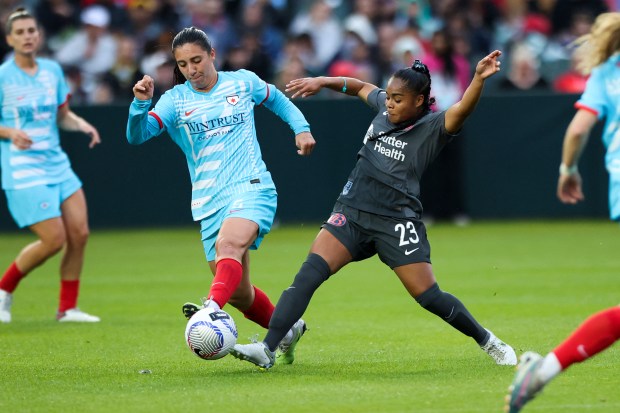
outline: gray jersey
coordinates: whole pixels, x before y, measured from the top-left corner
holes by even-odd
[[[446,131],[444,122],[445,112],[430,113],[418,120],[414,125],[388,135],[372,139],[383,132],[387,132],[396,126],[388,121],[385,102],[386,92],[381,89],[376,89],[368,95],[368,104],[378,111],[369,128],[364,139],[364,145],[358,153],[358,160],[345,185],[338,199],[341,203],[363,211],[391,217],[413,217],[420,218],[422,211],[422,205],[419,199],[420,193],[420,180],[423,173],[445,145],[454,137]]]

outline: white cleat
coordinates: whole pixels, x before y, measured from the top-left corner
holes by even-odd
[[[11,323],[11,312],[12,298],[12,294],[0,289],[0,322],[5,323]]]
[[[509,392],[506,398],[507,403],[504,410],[508,413],[518,413],[523,409],[524,405],[533,399],[543,388],[545,384],[539,376],[538,372],[543,362],[543,357],[535,352],[526,352],[521,356],[515,377],[509,388]]]
[[[490,336],[486,344],[480,348],[495,360],[496,364],[501,365],[517,365],[517,357],[515,352],[513,348],[495,336],[491,331],[487,330],[489,332]]]
[[[248,361],[263,369],[269,369],[274,365],[275,359],[275,352],[270,351],[263,342],[259,342],[242,345],[237,344],[229,353],[238,359]]]
[[[82,311],[77,308],[73,308],[65,311],[64,313],[58,313],[56,318],[58,322],[73,322],[92,323],[99,322],[100,318],[96,316],[86,313]]]

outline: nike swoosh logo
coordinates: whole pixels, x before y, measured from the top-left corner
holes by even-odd
[[[409,255],[418,250],[419,248],[420,247],[416,248],[410,251],[409,250],[405,250],[405,255]]]
[[[196,108],[190,111],[185,111],[185,116],[189,116],[196,110],[198,109]]]

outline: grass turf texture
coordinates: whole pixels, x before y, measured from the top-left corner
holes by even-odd
[[[348,266],[318,289],[304,317],[311,328],[298,347],[296,364],[260,372],[252,365],[229,356],[217,361],[204,361],[191,354],[183,340],[185,321],[179,308],[186,300],[196,301],[207,292],[211,277],[201,249],[198,228],[171,230],[94,231],[89,244],[80,300],[81,309],[103,317],[100,325],[59,324],[53,320],[58,296],[57,256],[24,280],[14,296],[13,323],[0,326],[0,412],[174,412],[191,411],[246,412],[501,412],[505,391],[513,376],[514,368],[497,366],[472,341],[418,306],[406,293],[394,274],[376,258]],[[514,346],[518,354],[530,349],[546,354],[592,312],[620,303],[620,226],[605,221],[545,222],[474,223],[463,228],[439,224],[429,229],[434,269],[441,287],[459,297],[483,325]],[[525,412],[620,412],[620,344],[587,362],[573,367],[555,380]],[[258,251],[252,254],[253,279],[275,302],[294,277],[318,229],[318,224],[275,228]],[[4,269],[32,236],[25,232],[0,234],[0,262]],[[243,318],[237,310],[227,307],[238,325],[240,343],[248,343],[248,336],[265,331]]]

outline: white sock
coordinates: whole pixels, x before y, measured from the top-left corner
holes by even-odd
[[[219,305],[213,300],[210,299],[204,302],[204,308],[211,308],[215,310],[219,310],[221,309]]]
[[[553,352],[551,352],[544,358],[538,371],[539,378],[545,383],[549,382],[552,379],[562,371],[561,365],[559,361]]]
[[[285,336],[281,341],[282,342],[287,343],[291,341],[293,337],[293,333],[292,329],[290,329]]]

